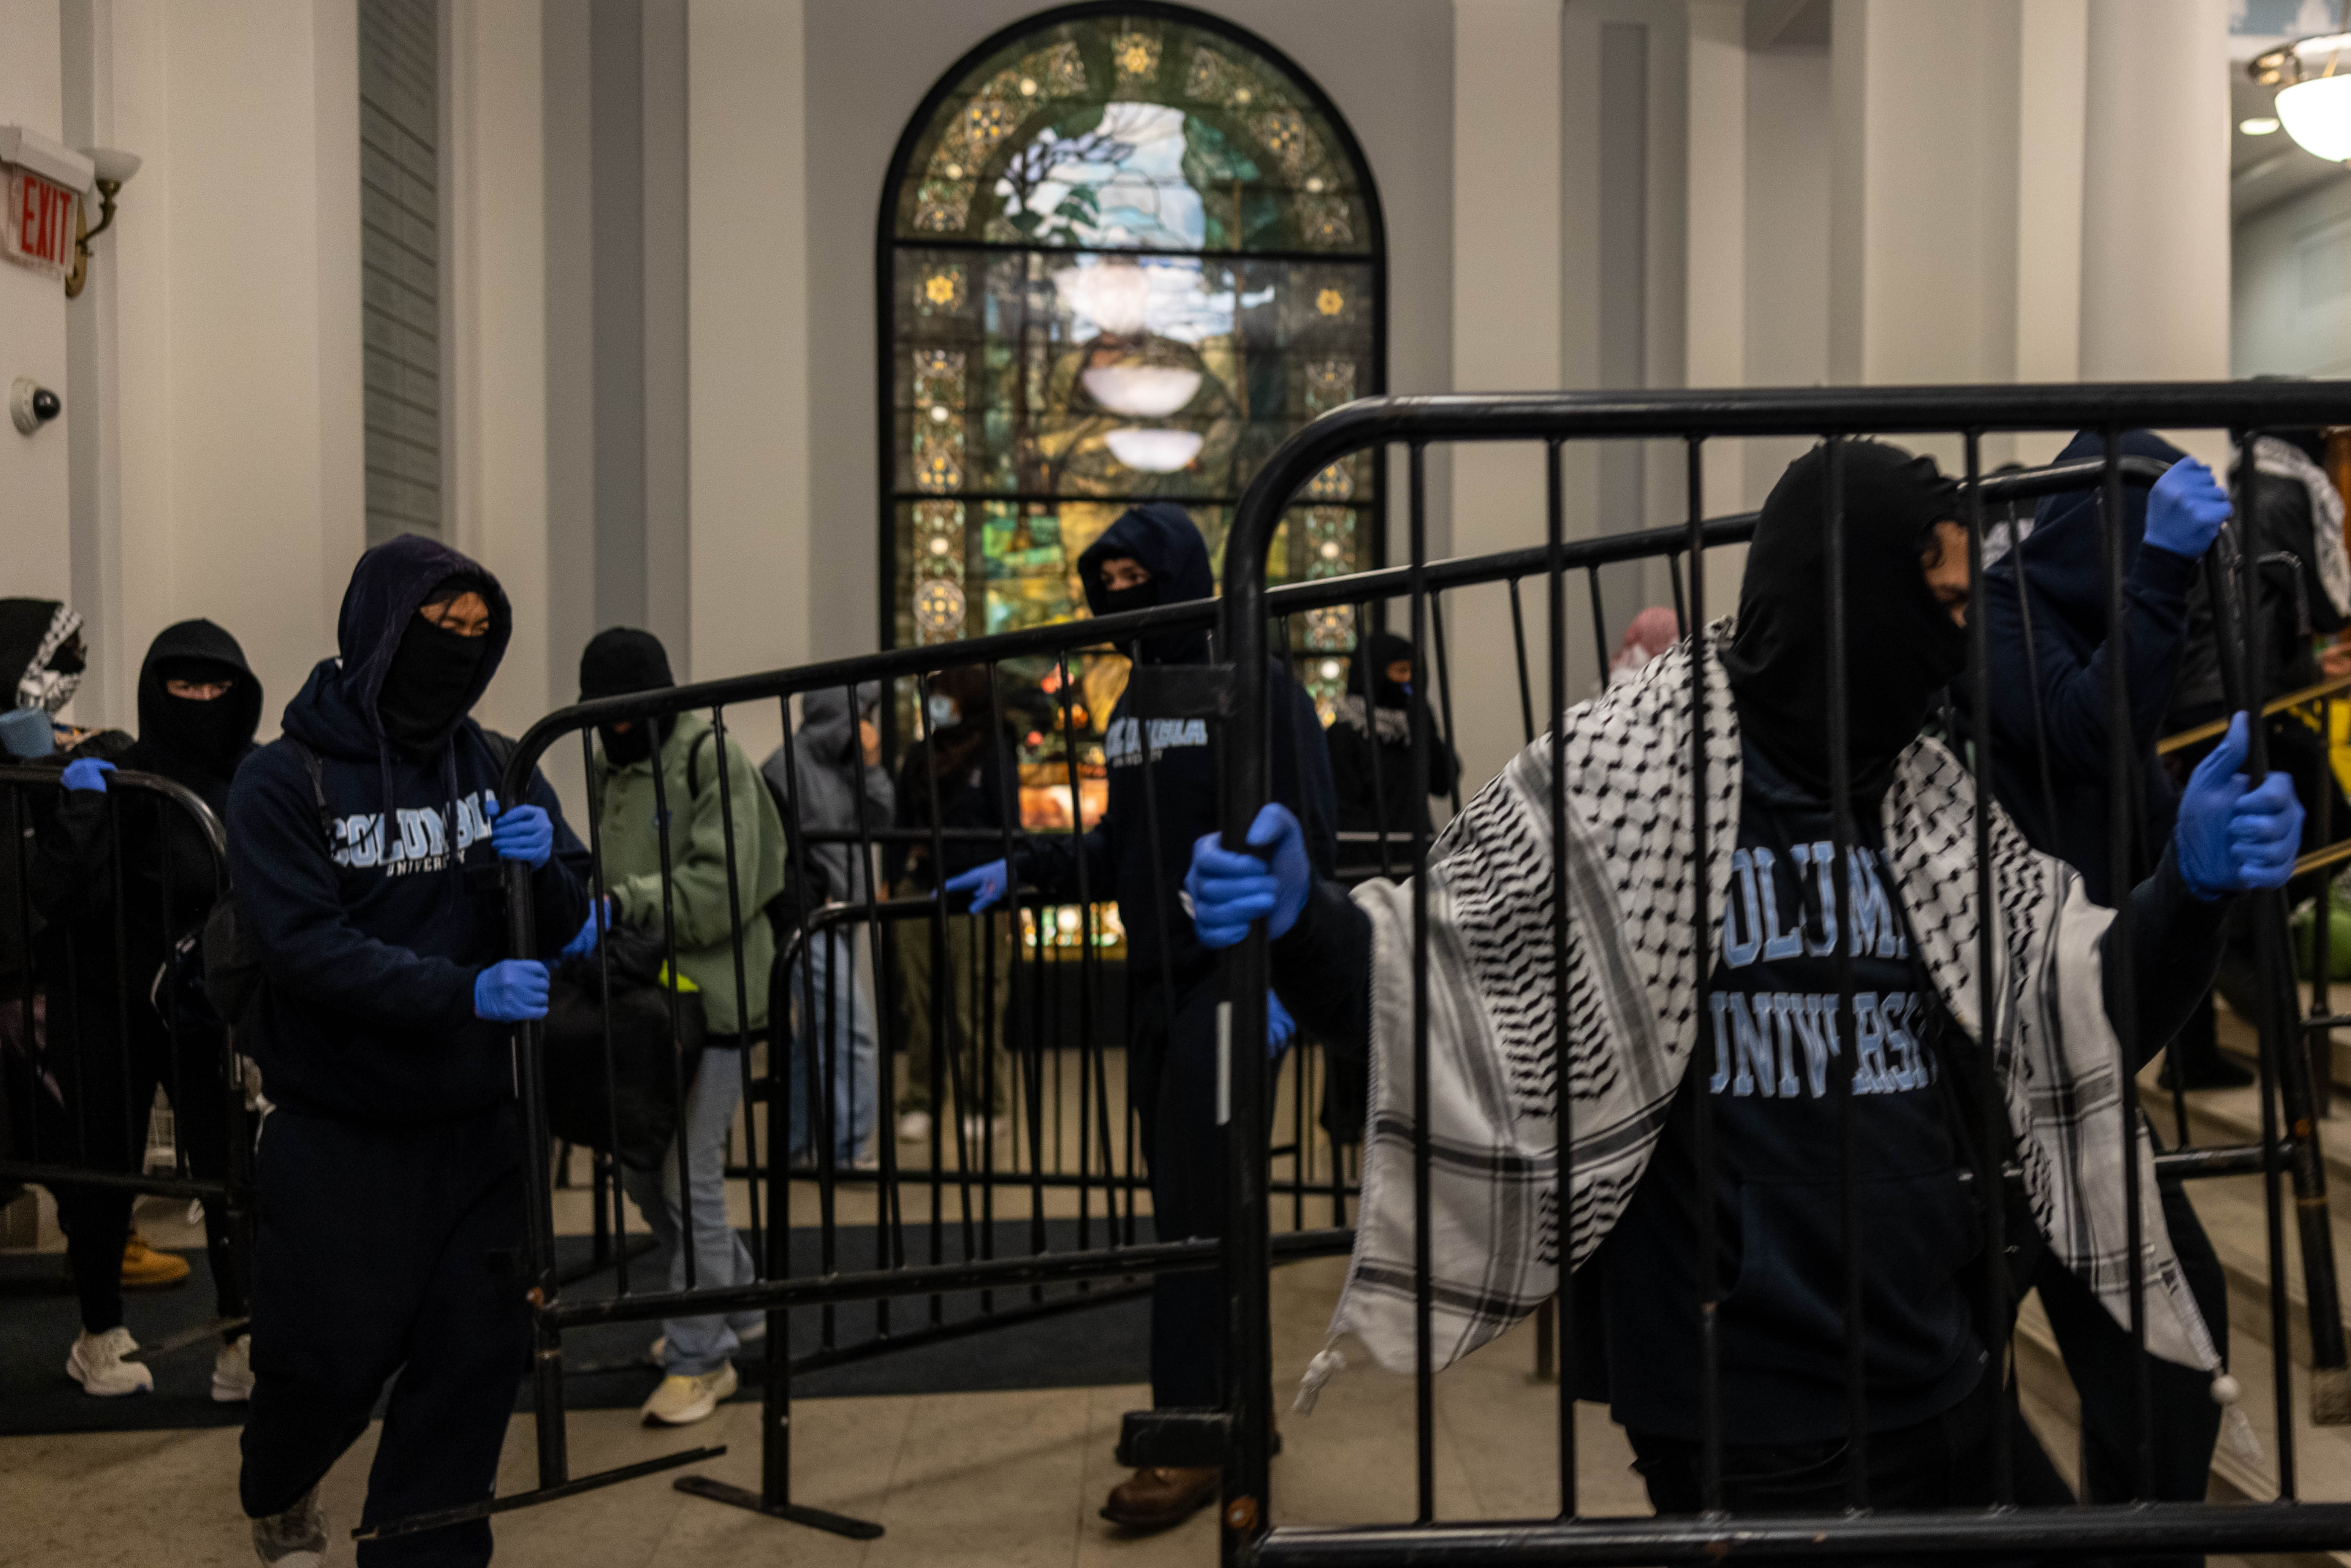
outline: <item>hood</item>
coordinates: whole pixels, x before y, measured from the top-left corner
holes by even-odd
[[[1091,612],[1098,616],[1153,606],[1211,598],[1216,588],[1206,540],[1186,509],[1176,502],[1155,501],[1129,509],[1081,555],[1078,567]],[[1143,658],[1149,663],[1187,663],[1206,659],[1207,642],[1205,628],[1149,636],[1142,642]],[[1122,557],[1135,559],[1151,572],[1151,583],[1128,594],[1112,594],[1101,582],[1102,563]]]
[[[1414,661],[1417,676],[1416,647],[1409,639],[1389,632],[1374,632],[1366,645],[1361,643],[1350,659],[1345,688],[1347,695],[1361,698],[1366,689],[1365,657],[1370,654],[1370,688],[1375,706],[1402,709],[1408,704],[1406,689],[1390,681],[1385,674],[1389,665],[1399,660]]]
[[[475,579],[492,612],[487,645],[465,705],[469,711],[493,679],[513,632],[511,605],[495,577],[476,562],[437,541],[404,534],[366,551],[356,565],[340,609],[338,632],[340,657],[320,663],[284,715],[285,731],[321,753],[346,758],[377,758],[387,746],[377,708],[379,695],[404,631],[436,585],[454,576]]]
[[[2100,488],[2096,486],[2044,497],[2035,507],[2033,526],[2019,546],[1990,570],[2012,575],[2020,559],[2028,572],[2036,611],[2044,606],[2081,634],[2096,642],[2105,639],[2107,620],[2100,520]],[[2127,484],[2123,487],[2124,568],[2126,572],[2136,561],[2144,537],[2148,499],[2147,488]],[[2118,443],[2122,455],[2152,457],[2169,465],[2188,455],[2148,431],[2124,432]],[[2105,455],[2103,434],[2083,431],[2059,454],[2058,462],[2101,458]]]
[[[225,785],[252,744],[263,710],[264,694],[234,635],[208,620],[195,619],[169,626],[153,640],[142,664],[136,695],[141,750],[152,753],[159,770],[204,794],[205,785]],[[209,676],[230,678],[231,690],[208,703],[170,695],[165,681]]]
[[[1849,760],[1857,791],[1882,780],[1894,759],[1918,733],[1935,695],[1964,666],[1968,638],[1928,586],[1920,558],[1937,521],[1961,518],[1958,486],[1928,458],[1878,441],[1846,442],[1843,465],[1844,572]],[[1734,639],[1723,656],[1744,736],[1789,779],[1825,797],[1829,789],[1828,618],[1823,610],[1829,448],[1823,444],[1792,464],[1764,502],[1745,565]]]
[[[83,618],[60,601],[36,599],[0,599],[0,672],[13,686],[13,700],[4,702],[7,707],[40,708],[53,716],[69,702],[80,681],[84,657],[78,638]]]
[[[831,768],[852,764],[862,758],[855,719],[870,716],[879,706],[879,684],[866,681],[857,688],[857,713],[852,716],[847,690],[832,686],[805,693],[801,699],[801,721],[797,730],[799,759]]]

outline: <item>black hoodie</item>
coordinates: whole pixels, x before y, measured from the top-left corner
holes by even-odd
[[[129,965],[141,992],[172,942],[201,924],[218,894],[216,864],[200,830],[183,811],[146,791],[69,791],[42,841],[31,880],[34,904],[47,919],[78,923],[80,938],[111,946],[112,870],[110,819],[118,817],[129,850],[124,861],[124,930]],[[225,815],[231,780],[251,746],[262,709],[263,693],[234,636],[202,619],[176,623],[157,635],[143,662],[138,687],[140,738],[112,759],[120,768],[158,774],[193,791],[217,817]],[[231,682],[229,692],[208,703],[172,696],[165,689],[166,679],[200,674]]]
[[[1435,725],[1424,688],[1408,691],[1387,678],[1386,670],[1397,661],[1417,663],[1414,643],[1403,636],[1376,632],[1353,653],[1336,721],[1326,733],[1337,796],[1337,825],[1342,831],[1377,831],[1384,824],[1391,837],[1384,858],[1378,842],[1350,841],[1342,848],[1343,863],[1352,867],[1409,872],[1415,827],[1425,834],[1433,831],[1427,798],[1448,796],[1458,782],[1458,758]],[[1426,794],[1416,787],[1411,730],[1416,727],[1426,736],[1429,748]]]
[[[469,710],[491,680],[512,632],[511,609],[494,578],[474,562],[434,541],[405,535],[369,550],[357,564],[340,614],[340,658],[320,662],[283,716],[284,738],[255,753],[238,772],[229,800],[229,852],[241,923],[258,944],[267,981],[245,1039],[273,1100],[298,1111],[368,1122],[411,1124],[461,1117],[511,1096],[514,1083],[508,1027],[475,1019],[472,990],[481,969],[507,956],[500,883],[486,822],[495,810],[504,755],[470,716],[461,716],[430,756],[413,757],[385,740],[377,698],[404,632],[434,587],[453,577],[467,578],[491,605],[492,625],[465,706]],[[536,773],[527,798],[556,823],[556,855],[533,877],[539,954],[551,959],[585,920],[585,852],[564,822],[555,792]],[[328,821],[322,823],[307,764],[295,742],[319,761]]]
[[[1219,828],[1220,760],[1203,719],[1153,719],[1148,729],[1130,714],[1131,690],[1114,706],[1103,742],[1109,773],[1107,810],[1101,822],[1081,837],[1038,841],[1029,855],[1026,876],[1052,897],[1076,896],[1078,853],[1084,854],[1089,894],[1118,901],[1131,955],[1130,996],[1141,996],[1163,977],[1182,991],[1214,971],[1214,955],[1200,946],[1176,900],[1197,838]],[[1094,614],[1211,598],[1214,583],[1206,542],[1186,512],[1175,503],[1155,502],[1127,511],[1081,555],[1078,568]],[[1311,699],[1276,662],[1269,688],[1272,796],[1300,817],[1311,862],[1326,875],[1334,864],[1336,805],[1325,738]],[[1201,663],[1208,653],[1206,632],[1190,630],[1146,638],[1139,650],[1147,664]],[[1133,558],[1152,573],[1144,588],[1115,597],[1102,586],[1103,561]],[[1156,758],[1147,789],[1143,764],[1152,752]]]

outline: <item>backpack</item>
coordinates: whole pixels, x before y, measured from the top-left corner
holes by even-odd
[[[680,1120],[679,1085],[692,1087],[701,1062],[707,1029],[703,999],[687,980],[677,986],[675,1052],[673,1056],[664,946],[658,928],[622,921],[605,933],[602,959],[593,952],[561,961],[553,969],[548,1013],[542,1026],[544,1092],[550,1131],[564,1142],[605,1152],[631,1169],[646,1174],[659,1170]],[[611,1006],[608,1019],[603,1003],[608,977]]]

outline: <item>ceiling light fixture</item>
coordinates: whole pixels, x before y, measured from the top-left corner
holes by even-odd
[[[1086,391],[1102,407],[1113,413],[1138,418],[1163,418],[1180,411],[1195,398],[1203,379],[1202,371],[1172,366],[1115,365],[1087,368],[1080,377]]]
[[[2275,133],[2281,129],[2281,121],[2275,117],[2250,117],[2240,121],[2237,128],[2241,133],[2250,136],[2265,136]]]
[[[2276,121],[2298,145],[2314,155],[2334,162],[2351,161],[2351,29],[2301,38],[2257,56],[2248,66],[2249,74],[2260,85],[2276,88]],[[2257,117],[2241,121],[2240,128],[2251,135],[2267,133],[2254,128],[2262,122]],[[2346,27],[2341,15],[2343,5],[2338,2],[2338,28]]]
[[[1193,461],[1203,444],[1203,436],[1196,432],[1176,429],[1125,427],[1108,432],[1104,439],[1113,457],[1123,465],[1139,472],[1159,474],[1179,472]]]

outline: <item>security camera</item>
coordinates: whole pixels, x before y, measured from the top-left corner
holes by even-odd
[[[14,381],[10,401],[10,413],[16,427],[22,434],[31,435],[43,424],[58,416],[63,407],[57,393],[38,385],[29,378],[20,377]]]

